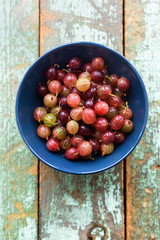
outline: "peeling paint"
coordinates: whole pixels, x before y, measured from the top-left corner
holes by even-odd
[[[153,193],[151,189],[147,188],[145,188],[145,192],[149,194],[153,195]]]
[[[26,70],[37,57],[38,53],[38,1],[24,0],[6,1],[2,0],[1,3],[0,14],[1,18],[0,39],[0,64],[1,68],[0,75],[0,97],[4,100],[0,102],[0,164],[0,235],[0,240],[18,240],[37,239],[37,175],[36,177],[37,166],[31,168],[37,161],[24,144],[18,132],[15,117],[15,102],[17,90],[20,82]],[[26,171],[31,170],[35,173],[33,176]]]
[[[41,32],[41,54],[47,51],[55,46],[66,43],[76,41],[91,41],[98,42],[121,52],[122,50],[122,42],[120,41],[121,37],[119,34],[122,34],[121,17],[121,7],[122,1],[115,0],[111,3],[108,1],[102,1],[98,0],[97,2],[86,0],[88,1],[72,1],[70,0],[66,2],[64,0],[55,3],[55,0],[42,1],[41,8],[42,8],[41,21],[41,27],[44,29]],[[65,7],[63,9],[63,2]]]
[[[128,191],[127,198],[127,239],[160,239],[160,224],[159,207],[160,191],[159,187],[160,183],[159,171],[160,161],[159,157],[160,147],[160,124],[159,120],[160,104],[160,96],[159,92],[160,86],[159,77],[160,71],[159,67],[160,53],[160,48],[158,40],[160,35],[160,17],[159,19],[160,3],[158,0],[137,0],[134,2],[127,0],[126,3],[126,56],[133,64],[139,72],[145,84],[148,93],[149,105],[149,117],[145,133],[139,144],[130,156],[127,162],[127,187]],[[139,164],[141,160],[143,163]]]
[[[109,170],[105,175],[104,173],[91,176],[74,176],[69,174],[59,173],[56,171],[51,170],[43,164],[41,164],[41,171],[46,174],[46,176],[41,183],[41,191],[52,193],[51,198],[48,200],[41,192],[40,199],[40,224],[41,222],[40,234],[41,238],[47,240],[60,236],[65,239],[77,240],[79,239],[78,232],[80,231],[82,236],[85,228],[88,224],[95,221],[103,224],[107,228],[109,239],[111,240],[113,236],[117,239],[123,239],[122,230],[122,198],[120,192],[121,192],[121,188],[117,180],[119,177],[119,167]],[[56,177],[58,184],[54,188],[50,183]],[[78,198],[74,196],[77,192]],[[113,186],[114,192],[112,192],[112,185]],[[114,181],[111,180],[113,175]]]
[[[37,164],[36,158],[33,158],[34,164],[30,167],[28,168],[27,173],[33,175],[37,175],[37,167],[38,169]]]

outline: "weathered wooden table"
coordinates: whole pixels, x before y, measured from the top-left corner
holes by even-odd
[[[160,140],[160,83],[159,76],[160,70],[159,66],[160,56],[160,0],[154,0],[84,0],[7,0],[0,0],[0,16],[1,20],[0,33],[0,93],[1,97],[0,106],[0,148],[1,152],[0,177],[0,240],[87,240],[87,232],[96,223],[100,224],[106,228],[106,239],[113,240],[160,240],[160,209],[159,205],[160,199],[160,164],[159,160]],[[143,79],[148,92],[150,111],[146,131],[140,143],[126,161],[109,170],[102,173],[86,176],[76,176],[55,171],[38,161],[29,151],[22,141],[16,125],[14,108],[17,89],[25,71],[37,58],[48,50],[61,44],[76,41],[92,41],[101,43],[112,48],[125,55],[136,67]],[[101,236],[96,236],[89,239],[101,240]]]

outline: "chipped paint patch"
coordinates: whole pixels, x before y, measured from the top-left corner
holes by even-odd
[[[151,189],[147,188],[145,188],[145,192],[151,195],[153,195],[153,193]]]
[[[134,46],[137,46],[141,44],[145,37],[145,28],[144,15],[144,11],[143,4],[141,0],[137,0],[133,1],[126,0],[125,9],[125,26],[126,32],[125,30],[126,48],[126,57],[132,59],[136,56],[136,49],[132,47]],[[133,34],[133,31],[135,31],[135,34]],[[134,25],[134,30],[133,28]]]
[[[34,163],[33,161],[34,164],[30,167],[28,168],[27,173],[33,175],[37,175],[37,167],[38,169],[36,158],[34,157],[33,159]]]
[[[35,231],[37,228],[37,222],[35,221],[36,220],[28,217],[26,217],[26,226],[23,226],[25,227],[19,229],[18,236],[18,240],[28,240],[35,239],[37,240],[37,232]]]

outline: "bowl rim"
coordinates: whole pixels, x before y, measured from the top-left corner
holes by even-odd
[[[48,51],[38,58],[26,71],[22,79],[18,88],[16,99],[15,108],[15,112],[17,125],[21,136],[24,142],[29,149],[37,158],[50,167],[56,170],[66,173],[77,175],[84,175],[98,173],[106,170],[111,168],[119,163],[127,157],[135,148],[138,144],[143,135],[144,131],[145,130],[148,118],[148,107],[149,109],[147,92],[143,81],[141,77],[137,71],[131,63],[122,55],[118,52],[114,50],[99,43],[94,42],[80,41],[81,42],[76,42],[68,43],[61,45],[58,46]],[[145,101],[144,110],[145,108],[145,114],[143,126],[135,142],[132,147],[125,155],[109,166],[100,168],[97,170],[88,171],[78,172],[71,170],[64,170],[58,167],[48,163],[45,159],[41,158],[36,151],[32,149],[32,148],[26,139],[23,133],[19,120],[18,109],[18,105],[21,88],[23,84],[23,83],[31,69],[35,67],[38,63],[41,60],[49,54],[54,51],[64,47],[72,46],[73,45],[90,45],[103,48],[108,50],[117,55],[125,61],[130,67],[136,75],[138,78],[143,89]]]

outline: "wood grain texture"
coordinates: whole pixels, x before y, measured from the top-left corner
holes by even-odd
[[[76,240],[86,240],[86,230],[92,226],[92,222],[98,222],[104,225],[107,229],[108,239],[117,240],[124,240],[123,217],[122,163],[105,172],[88,176],[76,176],[58,172],[41,163],[40,166],[40,210],[39,221],[40,225],[39,238],[45,240],[65,239]],[[41,54],[54,47],[68,42],[81,41],[90,41],[99,42],[116,50],[122,53],[122,2],[117,0],[111,1],[104,1],[100,0],[96,1],[81,1],[83,0],[68,1],[42,0],[40,6],[41,6],[40,27],[40,44]]]
[[[138,0],[134,1],[126,0],[126,5],[125,9],[126,17],[125,21],[126,37],[126,56],[135,66],[141,75],[147,89],[149,101],[149,117],[147,127],[144,135],[138,146],[127,160],[127,239],[136,239],[140,240],[145,239],[156,240],[160,239],[160,216],[159,214],[160,210],[159,206],[160,192],[160,161],[159,157],[160,145],[160,118],[159,114],[160,110],[160,92],[159,94],[160,84],[159,78],[160,70],[159,66],[160,56],[160,47],[159,43],[160,37],[160,20],[159,16],[160,8],[160,2],[157,0]]]
[[[0,105],[0,240],[37,240],[37,161],[25,146],[21,138],[16,125],[15,114],[15,102],[18,86],[26,70],[37,57],[38,55],[38,1],[26,0],[22,0],[8,1],[2,0],[0,10],[1,21],[0,34],[0,64],[1,68],[0,73],[0,96],[1,100]]]

